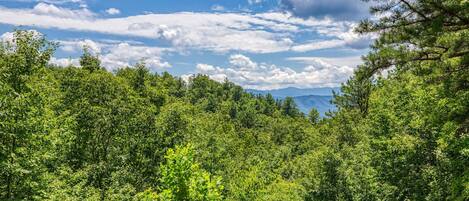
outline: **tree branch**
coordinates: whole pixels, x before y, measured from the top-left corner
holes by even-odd
[[[423,18],[428,21],[429,20],[430,20],[429,18],[422,13],[416,9],[408,2],[404,0],[399,0],[403,3],[411,10],[419,15]]]

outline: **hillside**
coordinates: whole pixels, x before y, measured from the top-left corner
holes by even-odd
[[[331,111],[335,111],[336,109],[335,104],[334,106],[331,102],[333,98],[332,96],[323,96],[313,95],[310,95],[306,96],[297,96],[293,97],[293,98],[299,109],[299,110],[305,114],[309,114],[307,113],[313,108],[317,109],[321,116],[324,116],[325,113]]]

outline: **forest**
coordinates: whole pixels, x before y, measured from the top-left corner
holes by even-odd
[[[369,53],[363,56],[364,64],[357,67],[353,75],[334,96],[333,102],[338,109],[322,118],[314,108],[307,114],[300,113],[292,98],[277,100],[270,95],[251,94],[228,80],[222,83],[211,80],[207,75],[194,75],[187,81],[167,73],[152,73],[143,62],[111,72],[106,71],[97,56],[85,48],[80,59],[80,66],[55,66],[48,62],[59,44],[49,41],[45,37],[26,30],[16,30],[14,40],[0,44],[0,200],[195,200],[260,200],[264,201],[311,200],[469,200],[469,0],[446,0],[384,1],[378,0],[370,10],[381,18],[363,20],[355,31],[362,34],[375,34],[376,38]]]

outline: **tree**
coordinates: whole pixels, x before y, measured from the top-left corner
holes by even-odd
[[[469,33],[467,25],[469,24],[469,3],[466,1],[457,1],[448,0],[444,1],[430,0],[418,0],[414,1],[404,0],[395,0],[391,1],[379,0],[373,0],[377,3],[371,7],[372,14],[386,14],[386,16],[372,20],[363,20],[357,30],[360,33],[381,33],[379,38],[372,47],[373,51],[366,57],[366,62],[369,69],[368,74],[371,75],[380,70],[394,66],[398,69],[404,70],[410,68],[423,72],[434,71],[441,67],[433,66],[435,69],[425,69],[423,64],[435,62],[441,64],[447,77],[455,73],[464,73],[463,68],[468,66],[466,62],[469,51],[467,37]],[[449,66],[442,61],[457,58],[462,59]]]
[[[293,98],[291,97],[286,97],[282,104],[281,108],[282,110],[282,114],[288,116],[293,117],[297,117],[300,115],[300,111],[299,111]]]
[[[142,96],[144,94],[146,90],[146,86],[145,82],[146,82],[149,71],[146,67],[144,62],[143,61],[138,63],[135,66],[136,72],[135,79],[133,83],[134,90],[138,91]]]
[[[81,57],[80,58],[80,66],[90,72],[94,72],[99,70],[102,69],[100,65],[101,65],[101,63],[98,56],[92,54],[90,48],[85,46],[83,50],[83,53]]]
[[[270,93],[265,96],[266,103],[264,104],[266,104],[264,108],[265,108],[264,110],[264,114],[271,116],[276,109],[276,104],[275,100],[271,94]]]
[[[220,184],[220,178],[211,176],[211,175],[200,168],[199,164],[196,163],[194,159],[194,152],[191,144],[184,147],[178,146],[175,150],[169,149],[165,157],[167,162],[161,166],[161,173],[162,175],[161,180],[162,186],[158,197],[162,197],[166,199],[159,199],[162,200],[169,199],[174,200],[182,200],[205,201],[222,200],[221,192],[224,188]]]
[[[54,121],[54,117],[51,113],[50,100],[58,97],[50,87],[56,87],[44,72],[45,67],[55,48],[55,44],[46,41],[43,36],[34,31],[15,31],[13,41],[0,44],[0,160],[0,200],[29,200],[42,197],[44,181],[41,177],[46,167],[47,160],[43,152],[49,148],[47,135],[55,128],[50,121]]]
[[[368,113],[369,98],[372,88],[372,78],[368,77],[364,72],[365,66],[361,66],[358,70],[354,72],[354,76],[349,79],[345,84],[342,84],[340,93],[333,92],[334,98],[332,102],[337,105],[338,109],[348,109],[346,110],[356,109],[364,115]]]
[[[374,125],[380,125],[371,131],[390,137],[412,139],[411,146],[405,148],[400,158],[412,158],[414,146],[422,147],[417,153],[422,160],[410,159],[405,162],[407,167],[415,167],[416,169],[405,171],[397,179],[392,175],[386,180],[399,188],[398,192],[401,196],[416,199],[455,200],[469,197],[466,184],[462,183],[460,178],[469,178],[468,172],[455,166],[469,166],[469,160],[461,159],[465,157],[462,150],[469,139],[462,137],[467,134],[469,108],[467,104],[460,104],[467,101],[469,77],[468,65],[469,57],[469,1],[451,0],[440,1],[434,0],[396,0],[392,1],[376,0],[371,9],[372,13],[384,16],[375,19],[362,21],[356,31],[363,34],[378,33],[379,37],[372,46],[372,51],[365,57],[365,64],[360,69],[363,79],[369,79],[384,70],[394,69],[388,80],[377,83],[378,88],[389,89],[384,93],[381,89],[374,93],[381,96],[371,94],[374,113],[370,118]],[[393,140],[377,140],[379,144],[393,144]],[[450,110],[437,106],[443,102],[449,107],[454,108]],[[374,160],[390,162],[394,160],[379,157]],[[394,147],[382,149],[400,150]],[[430,176],[434,181],[426,181]],[[360,84],[351,84],[350,86],[360,86]],[[411,138],[405,133],[412,133]],[[409,192],[403,189],[414,189]],[[426,172],[420,172],[424,167]],[[417,174],[410,174],[416,170]],[[432,186],[424,189],[423,186]],[[405,188],[401,183],[406,183]],[[390,100],[399,100],[394,102]]]
[[[12,41],[8,41],[0,45],[0,66],[1,64],[0,72],[1,80],[12,87],[18,94],[28,90],[26,83],[30,77],[30,76],[44,68],[52,55],[56,47],[55,43],[48,42],[40,33],[33,31],[18,30],[14,32],[14,36]]]
[[[316,110],[318,109],[312,108],[308,114],[308,118],[311,123],[314,124],[318,123],[318,122],[320,119],[320,115],[318,111]]]

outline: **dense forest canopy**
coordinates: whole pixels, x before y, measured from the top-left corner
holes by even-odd
[[[211,80],[207,75],[195,75],[186,82],[167,73],[152,73],[141,63],[112,72],[105,71],[97,56],[85,49],[80,61],[80,66],[53,66],[48,63],[57,46],[35,32],[16,30],[14,39],[0,44],[0,200],[465,200],[469,200],[469,0],[375,0],[371,12],[381,17],[362,21],[356,31],[365,34],[374,34],[378,36],[364,62],[333,99],[339,110],[322,119],[315,109],[305,115],[300,112],[291,97],[279,102],[270,95],[252,95],[228,80],[222,83]]]

